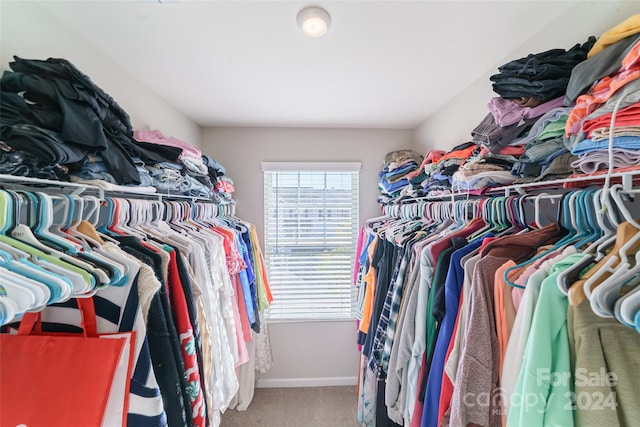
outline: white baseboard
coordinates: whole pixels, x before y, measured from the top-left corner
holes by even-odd
[[[258,379],[256,386],[258,388],[287,388],[310,387],[342,386],[355,386],[357,383],[357,377],[333,377],[311,378],[292,378],[270,379]]]

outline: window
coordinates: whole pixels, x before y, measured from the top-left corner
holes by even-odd
[[[354,317],[355,290],[353,283],[353,268],[358,232],[359,173],[361,163],[263,163],[265,208],[265,257],[274,301],[269,310],[269,319],[337,319]]]

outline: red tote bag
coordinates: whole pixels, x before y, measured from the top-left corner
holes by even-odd
[[[114,377],[127,343],[127,337],[100,338],[96,332],[96,316],[92,299],[77,299],[83,319],[83,334],[61,334],[41,332],[40,313],[26,313],[23,317],[17,334],[0,334],[0,427],[63,427],[75,426],[98,427],[102,424]]]

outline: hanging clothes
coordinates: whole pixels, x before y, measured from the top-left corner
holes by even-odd
[[[457,213],[446,222],[430,216],[436,209],[418,208],[422,219],[404,213],[372,219],[363,229],[359,271],[355,276],[360,296],[370,294],[373,298],[358,298],[362,323],[369,322],[363,345],[359,377],[358,422],[363,425],[460,426],[547,425],[551,424],[574,425],[607,421],[619,426],[635,422],[638,409],[631,405],[637,380],[623,373],[637,366],[632,356],[640,349],[640,337],[634,326],[636,311],[627,317],[632,321],[625,325],[614,317],[614,305],[638,288],[640,281],[628,267],[640,249],[640,223],[616,223],[617,237],[595,223],[597,191],[581,190],[565,194],[559,206],[561,223],[523,230],[524,218],[519,218],[495,197],[478,204],[488,211],[481,220],[467,220],[461,215],[463,202],[437,202],[452,205],[442,211]],[[600,262],[580,267],[594,242],[608,239],[616,242]],[[608,398],[606,411],[597,411],[583,402],[601,395]],[[626,274],[627,287],[606,282]],[[628,213],[618,201],[607,209]],[[617,292],[603,298],[599,285]],[[615,200],[622,187],[607,190]],[[565,281],[569,273],[568,295],[559,284]],[[627,259],[615,274],[615,260]],[[579,276],[570,275],[571,268],[583,269]],[[610,318],[598,318],[600,311]],[[616,392],[626,396],[614,399]],[[576,393],[582,393],[580,404]]]
[[[81,321],[74,297],[93,297],[98,318],[98,332],[136,331],[134,361],[129,389],[127,426],[216,426],[220,424],[220,413],[227,409],[239,389],[237,368],[245,366],[265,372],[272,364],[264,320],[258,317],[272,300],[261,252],[254,227],[238,219],[219,215],[215,205],[107,198],[92,224],[83,211],[84,201],[78,196],[56,196],[56,203],[66,203],[68,217],[52,221],[52,198],[42,193],[16,193],[0,190],[0,268],[12,269],[2,279],[0,286],[6,285],[6,295],[0,297],[3,330],[13,329],[25,310],[42,309],[43,329],[47,331],[76,331]],[[231,279],[246,288],[246,297],[238,298]],[[257,330],[247,337],[242,333],[241,323]],[[27,224],[18,224],[21,212],[31,213]],[[27,273],[32,287],[16,286],[15,279],[24,282]],[[31,256],[34,264],[24,262],[24,254]],[[244,393],[250,392],[254,385],[245,383]],[[251,365],[247,350],[248,345],[252,348]]]

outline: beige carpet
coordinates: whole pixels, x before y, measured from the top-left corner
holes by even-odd
[[[298,388],[256,389],[253,400],[247,411],[243,412],[228,409],[222,416],[221,427],[356,427],[360,425],[356,422],[357,404],[356,387],[314,387],[312,388]]]

